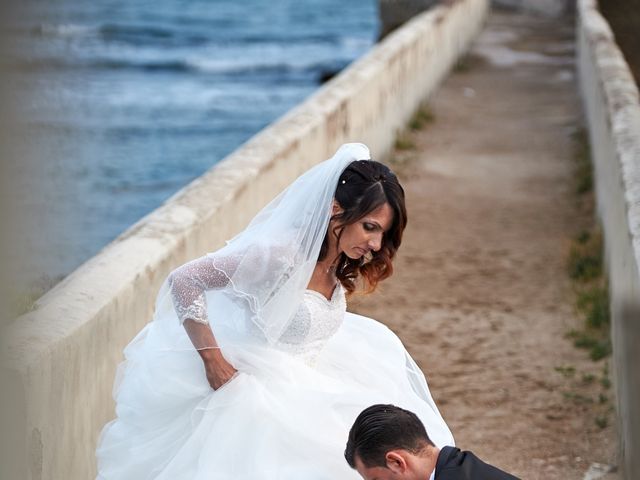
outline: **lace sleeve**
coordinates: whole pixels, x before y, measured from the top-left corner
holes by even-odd
[[[181,324],[188,319],[204,324],[210,324],[207,315],[207,298],[205,294],[206,290],[223,289],[229,286],[234,295],[247,302],[247,307],[254,310],[270,301],[273,292],[281,282],[286,282],[288,278],[287,271],[294,261],[291,253],[292,243],[279,238],[272,238],[267,241],[253,243],[247,247],[233,250],[233,245],[187,262],[170,273],[169,278],[170,293],[174,308]]]
[[[169,277],[171,296],[176,313],[181,323],[188,319],[204,324],[208,324],[206,299],[205,292],[207,290],[225,287],[229,282],[229,278],[225,272],[233,272],[234,264],[233,259],[225,259],[221,268],[216,267],[213,260],[207,254],[199,258],[189,261],[171,272]],[[219,266],[221,262],[219,258],[216,262]]]

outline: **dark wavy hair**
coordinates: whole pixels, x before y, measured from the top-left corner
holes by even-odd
[[[378,283],[392,275],[393,271],[392,261],[401,243],[403,232],[407,223],[404,191],[395,174],[385,165],[379,162],[370,160],[359,160],[350,163],[339,178],[334,197],[343,211],[331,217],[337,224],[332,230],[339,242],[344,227],[354,223],[385,203],[389,204],[393,212],[393,221],[389,230],[383,234],[381,249],[371,252],[371,258],[350,259],[344,252],[340,254],[335,275],[349,293],[356,291],[356,282],[359,277],[363,280],[365,294],[374,291]],[[318,260],[325,260],[329,245],[329,229],[323,241]]]

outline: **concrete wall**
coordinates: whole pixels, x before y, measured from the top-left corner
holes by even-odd
[[[626,478],[640,479],[640,107],[638,91],[627,64],[615,42],[609,26],[598,11],[594,0],[579,0],[577,24],[578,42],[578,64],[582,98],[587,118],[594,167],[598,214],[604,229],[606,257],[611,299],[614,383],[616,387],[623,462]]]
[[[302,103],[182,190],[149,215],[143,218],[38,301],[36,310],[17,319],[10,325],[3,346],[5,383],[15,407],[9,420],[17,425],[10,455],[20,472],[11,478],[46,479],[86,479],[95,477],[95,444],[102,426],[115,415],[111,393],[116,366],[122,359],[122,349],[151,317],[156,293],[167,273],[186,261],[216,249],[243,227],[261,207],[308,167],[331,156],[339,145],[350,140],[367,143],[376,159],[385,158],[392,148],[397,131],[402,129],[420,103],[434,90],[481,27],[488,8],[487,0],[459,0],[416,17]]]

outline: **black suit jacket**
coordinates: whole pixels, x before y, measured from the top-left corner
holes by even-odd
[[[463,451],[454,447],[446,446],[441,449],[438,457],[434,476],[435,480],[519,480],[518,478],[486,463],[481,460],[469,451]]]

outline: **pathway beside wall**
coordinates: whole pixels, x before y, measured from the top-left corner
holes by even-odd
[[[487,460],[525,479],[614,479],[618,474],[595,475],[617,463],[617,453],[613,391],[601,382],[608,360],[591,361],[585,351],[576,349],[564,334],[583,324],[573,308],[574,296],[565,266],[571,238],[594,222],[590,210],[582,208],[575,193],[575,134],[583,125],[575,73],[574,18],[548,19],[494,11],[470,55],[435,94],[429,106],[434,119],[397,145],[408,149],[396,152],[394,164],[403,181],[408,199],[409,224],[396,266],[396,273],[370,298],[351,300],[350,309],[380,319],[398,333],[427,375],[432,392],[460,447],[471,450]]]

